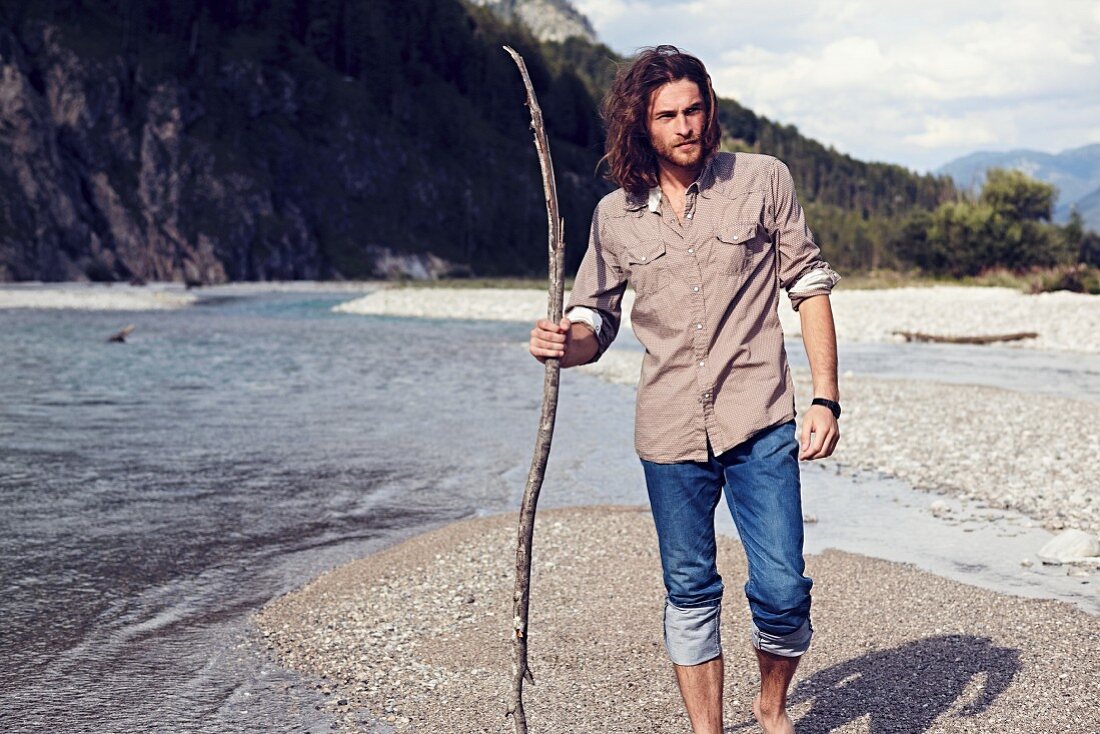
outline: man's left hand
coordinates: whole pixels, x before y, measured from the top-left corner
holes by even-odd
[[[811,460],[825,458],[832,454],[840,438],[838,422],[829,408],[821,405],[813,405],[807,410],[803,421],[799,460]]]

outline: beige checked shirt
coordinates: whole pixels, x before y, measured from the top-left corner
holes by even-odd
[[[620,324],[622,296],[628,281],[637,293],[630,320],[645,351],[636,403],[635,446],[639,457],[653,462],[706,461],[708,439],[715,455],[730,449],[762,430],[794,418],[794,392],[778,316],[779,286],[787,290],[795,310],[806,297],[828,293],[840,278],[822,258],[798,203],[789,169],[773,156],[745,153],[719,153],[711,157],[687,192],[683,224],[677,219],[667,199],[655,188],[647,199],[634,197],[619,189],[601,199],[594,214],[589,245],[578,272],[566,311],[571,320],[586,321],[595,328],[599,345],[595,362],[615,339]]]

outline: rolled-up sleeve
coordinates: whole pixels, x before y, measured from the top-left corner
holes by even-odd
[[[573,287],[565,311],[567,316],[570,309],[581,307],[594,310],[600,314],[600,325],[596,333],[598,344],[597,352],[589,362],[596,362],[615,339],[621,322],[621,303],[627,282],[614,258],[605,249],[601,241],[600,211],[598,206],[593,218],[588,247],[575,278]]]
[[[821,258],[821,253],[806,222],[804,211],[798,202],[793,179],[787,166],[777,159],[773,169],[771,192],[773,217],[771,234],[777,245],[778,253],[779,283],[789,294],[793,309],[797,311],[802,301],[809,297],[829,293],[841,277]]]

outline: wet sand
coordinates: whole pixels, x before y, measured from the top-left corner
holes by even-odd
[[[1064,603],[1007,596],[938,577],[910,566],[837,551],[807,557],[808,573],[813,579],[815,641],[795,676],[791,712],[799,732],[1096,732],[1100,673],[1100,620]],[[513,731],[505,713],[510,675],[510,627],[516,517],[512,514],[457,523],[326,573],[305,587],[266,606],[254,620],[279,662],[309,676],[326,695],[327,708],[345,719],[348,731],[371,731],[353,723],[366,712],[382,721],[381,728],[430,734]],[[662,587],[653,522],[645,509],[596,507],[540,511],[535,538],[530,653],[537,684],[525,688],[531,732],[689,732],[661,640]],[[741,590],[747,572],[738,542],[719,536],[719,567],[727,585],[722,633],[727,657],[726,731],[755,731],[750,706],[758,681],[748,642],[749,616]]]

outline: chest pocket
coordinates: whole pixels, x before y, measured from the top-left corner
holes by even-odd
[[[638,297],[645,297],[656,293],[669,285],[671,276],[665,245],[659,240],[636,243],[627,248],[624,256],[628,270],[628,278]]]
[[[758,221],[726,221],[719,226],[715,235],[717,239],[712,254],[717,266],[729,274],[740,275],[754,270],[764,258],[772,245],[767,232]]]

